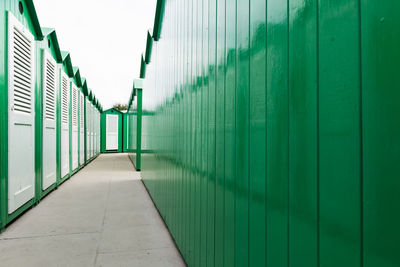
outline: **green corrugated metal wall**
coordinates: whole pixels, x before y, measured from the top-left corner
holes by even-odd
[[[146,86],[144,90],[143,109],[154,112],[145,131],[149,148],[154,153],[142,155],[143,180],[189,266],[345,266],[354,267],[399,266],[400,217],[397,212],[400,201],[400,122],[400,76],[397,72],[400,68],[400,3],[396,1],[356,0],[178,0],[166,1],[160,41],[153,44],[151,61],[146,70]]]

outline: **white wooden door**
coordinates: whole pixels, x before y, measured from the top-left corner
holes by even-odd
[[[96,130],[97,124],[96,117],[97,119],[97,114],[96,112],[97,110],[94,106],[93,109],[94,116],[93,120],[94,118],[93,125],[94,123],[93,132],[93,156],[95,156],[97,152],[96,150],[97,144],[97,134]]]
[[[91,160],[92,156],[92,109],[90,101],[89,103],[89,157]]]
[[[8,148],[8,213],[10,214],[34,197],[35,185],[35,171],[34,166],[35,162],[34,141],[34,79],[35,45],[33,35],[8,11]]]
[[[82,92],[79,92],[79,121],[80,125],[79,134],[79,149],[80,147],[79,154],[79,164],[82,165],[84,164],[84,117],[84,97]]]
[[[114,150],[118,150],[118,131],[119,117],[120,116],[116,115],[107,114],[106,117],[106,150],[109,151]]]
[[[86,101],[86,157],[88,161],[90,158],[90,105],[88,99],[84,100]]]
[[[42,189],[44,190],[56,182],[56,147],[57,143],[56,138],[56,97],[57,65],[50,53],[45,50],[43,54],[43,129],[43,176]]]
[[[91,146],[90,152],[91,154],[91,158],[95,157],[94,156],[94,112],[93,105],[91,102],[91,119],[90,117],[91,125],[91,138],[90,136],[91,140],[90,142]]]
[[[62,70],[61,85],[61,178],[65,177],[69,172],[70,161],[69,154],[69,102],[70,84],[68,76]]]
[[[96,150],[96,155],[99,154],[99,138],[100,140],[99,135],[100,137],[99,128],[99,112],[96,108],[96,147],[95,152]]]
[[[76,170],[78,167],[78,115],[78,90],[75,84],[72,81],[72,170]]]
[[[98,123],[98,129],[97,127],[98,134],[97,149],[98,153],[100,154],[101,138],[101,114],[99,110],[97,119]]]
[[[98,154],[97,153],[97,110],[94,106],[94,155]]]

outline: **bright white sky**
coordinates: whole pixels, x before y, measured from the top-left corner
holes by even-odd
[[[140,58],[145,49],[147,29],[153,28],[156,0],[34,0],[35,7],[42,27],[56,28],[56,30],[61,49],[71,53],[72,64],[80,68],[81,76],[87,78],[88,86],[106,110],[116,103],[127,103],[132,89],[133,79],[139,77],[140,63]]]

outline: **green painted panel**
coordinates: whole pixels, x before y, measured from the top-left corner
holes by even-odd
[[[398,212],[400,200],[400,144],[399,140],[400,134],[399,116],[400,112],[400,77],[398,71],[400,67],[400,36],[399,32],[400,26],[400,1],[368,1],[362,0],[361,4],[362,54],[362,109],[363,129],[362,133],[363,139],[363,225],[363,267],[380,266],[394,267],[400,265],[399,249],[400,229],[400,216]]]
[[[267,2],[267,38],[268,42],[267,55],[267,102],[266,106],[267,112],[267,137],[266,184],[266,249],[267,265],[274,266],[288,266],[288,261],[288,165],[288,75],[288,29],[287,2],[279,0],[271,0]]]
[[[320,3],[318,12],[319,16],[319,105],[318,109],[319,115],[319,236],[320,266],[348,266],[356,267],[361,265],[361,198],[360,194],[361,184],[361,167],[360,106],[359,12],[358,1],[342,1],[332,0]]]
[[[189,103],[189,147],[188,154],[189,158],[188,167],[188,173],[189,199],[188,198],[189,206],[188,214],[189,218],[188,229],[189,229],[188,264],[194,266],[195,258],[195,244],[196,240],[195,233],[195,211],[196,213],[195,206],[196,175],[195,164],[197,155],[195,150],[196,138],[195,126],[196,124],[196,99],[195,92],[196,70],[196,59],[197,61],[196,49],[197,45],[195,23],[196,19],[196,0],[189,1],[189,42],[191,45],[189,59],[189,70],[188,75],[189,81],[188,85]]]
[[[123,148],[123,152],[129,152],[128,144],[127,140],[128,134],[128,123],[129,117],[128,113],[124,113],[123,116],[123,130],[122,128],[123,134],[123,143],[122,141]]]
[[[195,81],[195,94],[196,110],[195,117],[196,115],[195,134],[195,152],[196,156],[195,163],[195,205],[194,209],[195,213],[195,222],[194,253],[194,266],[200,266],[200,248],[201,244],[200,239],[202,234],[201,231],[201,195],[202,189],[201,185],[202,173],[201,169],[202,167],[202,129],[202,81],[201,77],[202,73],[202,18],[203,20],[202,11],[202,1],[195,1],[194,11],[196,18],[194,25],[195,29],[196,47],[195,53],[196,57],[195,66],[196,64],[196,69],[194,77]]]
[[[236,75],[236,123],[235,127],[236,133],[236,145],[235,149],[236,159],[236,186],[235,235],[235,263],[239,266],[248,266],[249,258],[249,217],[249,147],[249,86],[250,82],[249,77],[249,44],[250,46],[249,31],[250,27],[249,22],[249,0],[237,0],[236,47],[237,45],[236,62],[236,73],[241,75]]]
[[[56,135],[57,146],[56,151],[56,160],[57,164],[56,169],[56,182],[57,186],[59,185],[62,177],[61,176],[61,72],[63,71],[63,67],[59,64],[57,66],[58,79],[57,80],[58,87],[57,96],[56,104],[57,102],[56,113],[56,130],[57,128]],[[85,149],[86,147],[86,142],[85,144]],[[85,119],[85,123],[86,125],[86,121]],[[86,163],[86,158],[85,161]]]
[[[207,253],[208,223],[209,203],[208,194],[208,159],[209,155],[208,144],[208,128],[209,114],[208,81],[207,77],[208,67],[208,44],[209,32],[208,27],[209,23],[208,10],[208,0],[202,0],[202,54],[201,58],[202,62],[201,69],[201,77],[202,81],[201,94],[201,114],[202,118],[201,123],[201,149],[202,153],[201,168],[201,191],[200,195],[201,199],[201,213],[200,218],[201,222],[200,231],[201,235],[200,237],[199,266],[207,266]]]
[[[266,109],[267,94],[266,85],[266,53],[266,39],[267,35],[266,20],[266,1],[262,0],[252,0],[250,3],[250,55],[249,78],[250,82],[249,87],[249,165],[249,257],[248,266],[266,266],[266,208],[265,210],[266,200],[265,196],[266,188],[266,124],[267,126]],[[231,154],[227,151],[226,155]]]
[[[216,213],[215,222],[215,266],[224,266],[224,232],[225,223],[224,225],[225,214],[224,210],[225,202],[225,0],[217,0],[217,38],[216,43],[217,47],[216,56],[217,61],[216,66],[216,128],[215,140],[216,144],[216,192],[215,215]]]
[[[208,134],[207,150],[208,154],[207,172],[208,180],[207,197],[208,201],[207,206],[207,224],[206,233],[207,237],[206,244],[206,267],[213,267],[215,258],[215,212],[215,195],[216,179],[215,175],[216,163],[216,156],[215,152],[216,142],[215,136],[216,126],[216,119],[215,115],[216,109],[215,105],[216,77],[216,8],[216,0],[209,0],[208,5],[208,27],[209,31],[208,38],[208,71],[207,73],[209,82],[208,85],[208,123],[206,126],[206,130]]]
[[[142,130],[142,89],[139,89],[137,93],[137,103],[136,130],[136,146],[135,144],[136,150],[136,162],[135,166],[137,170],[141,170],[141,157],[142,151],[141,153],[142,147],[142,134],[141,136]]]
[[[318,266],[318,157],[317,102],[318,93],[317,62],[317,37],[316,33],[317,27],[317,1],[291,0],[290,7],[291,12],[289,19],[289,69],[289,186],[289,266],[305,266],[314,267]]]
[[[41,49],[42,45],[38,42],[36,43],[35,60],[35,70],[36,68],[35,77],[35,91],[34,95],[35,99],[35,159],[35,202],[38,203],[41,197],[42,192],[43,170],[43,124],[43,94],[44,96],[43,87],[43,74],[44,70],[42,69],[44,58],[44,50]]]
[[[224,125],[224,176],[225,180],[224,191],[224,219],[223,234],[224,238],[223,257],[224,266],[235,266],[235,223],[231,223],[235,221],[235,201],[236,159],[235,137],[236,129],[235,121],[236,115],[236,42],[236,0],[226,0],[225,6],[226,10],[225,19],[225,49],[224,53],[225,69],[225,85]]]

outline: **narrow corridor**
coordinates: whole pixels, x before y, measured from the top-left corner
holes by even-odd
[[[140,179],[140,173],[134,171],[133,167],[126,154],[103,154],[74,176],[53,193],[41,201],[40,205],[30,210],[8,227],[0,236],[0,266],[9,266],[109,266],[186,266],[183,261],[169,233],[157,211]]]

